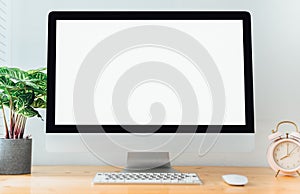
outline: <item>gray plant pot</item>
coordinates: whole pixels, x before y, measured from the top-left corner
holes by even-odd
[[[31,167],[32,147],[32,139],[6,139],[0,138],[0,174],[30,174],[31,172]]]

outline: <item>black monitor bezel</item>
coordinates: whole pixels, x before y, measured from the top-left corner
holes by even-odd
[[[48,81],[47,85],[48,89],[47,94],[46,127],[46,133],[79,133],[76,125],[55,125],[55,90],[56,54],[56,21],[59,20],[243,20],[243,34],[244,56],[244,67],[245,89],[245,103],[246,125],[226,125],[222,126],[218,125],[210,125],[210,129],[208,132],[207,129],[208,125],[197,125],[196,133],[254,133],[254,115],[253,92],[252,58],[251,29],[251,17],[249,12],[243,11],[100,11],[54,11],[49,13],[48,18],[48,42],[47,65]],[[80,127],[85,129],[84,132],[80,131],[80,133],[97,133],[101,132],[110,133],[130,133],[119,125],[101,125],[103,130],[99,130],[99,125],[80,125]],[[154,133],[176,133],[177,132],[178,125],[164,125]],[[135,133],[148,133],[149,125],[136,125],[131,127]],[[187,126],[183,133],[195,133],[194,126]],[[220,126],[223,129],[220,131]]]

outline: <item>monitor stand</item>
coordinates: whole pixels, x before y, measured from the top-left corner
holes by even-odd
[[[169,158],[169,152],[128,152],[127,155],[127,165],[122,172],[127,173],[134,173],[138,172],[149,173],[175,173],[179,172],[170,167],[171,166]]]

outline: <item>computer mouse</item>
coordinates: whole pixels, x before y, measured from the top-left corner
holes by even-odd
[[[223,175],[222,177],[225,183],[230,184],[228,185],[238,186],[242,186],[247,184],[248,182],[248,178],[246,176],[234,174],[226,174],[228,175]]]

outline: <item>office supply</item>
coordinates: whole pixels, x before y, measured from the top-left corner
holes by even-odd
[[[281,121],[276,125],[276,129],[272,130],[272,134],[268,137],[271,142],[270,147],[269,145],[267,156],[269,164],[276,173],[275,178],[280,173],[284,175],[294,175],[298,174],[300,176],[300,134],[297,126],[294,122],[290,121]],[[295,128],[295,132],[283,132],[279,131],[279,127],[284,124],[292,124]]]
[[[222,178],[224,181],[225,182],[230,185],[237,186],[242,186],[247,184],[248,182],[248,181],[247,177],[241,175],[233,174],[226,174],[228,175],[223,175]]]
[[[108,166],[33,166],[31,175],[19,175],[15,176],[11,175],[0,176],[0,193],[3,194],[7,193],[11,194],[36,193],[56,194],[61,193],[84,194],[97,194],[101,193],[120,194],[171,194],[197,194],[201,193],[210,194],[219,194],[223,193],[230,194],[244,193],[251,194],[259,194],[257,193],[272,194],[276,193],[287,194],[299,193],[299,186],[300,176],[293,178],[284,176],[280,176],[274,180],[274,172],[271,168],[259,167],[239,167],[185,166],[174,166],[174,169],[184,173],[193,172],[198,174],[203,182],[202,186],[196,185],[135,185],[131,184],[125,185],[95,185],[90,183],[97,172],[120,172],[122,169]],[[249,179],[249,183],[243,187],[234,187],[227,185],[220,176],[231,173],[246,175]]]
[[[107,163],[117,166],[123,166],[126,159],[125,155],[127,151],[136,152],[147,150],[157,152],[168,151],[173,158],[183,152],[204,154],[209,151],[226,152],[244,152],[254,149],[254,126],[251,38],[251,15],[246,11],[226,12],[173,11],[143,12],[138,11],[96,12],[54,12],[49,13],[48,34],[48,96],[46,128],[47,137],[53,137],[54,143],[46,150],[62,151],[69,149],[77,150],[78,145],[83,144],[99,158],[103,158]],[[80,141],[72,141],[72,135],[80,132]]]
[[[193,184],[199,184],[197,185],[203,184],[196,173],[111,173],[105,172],[103,173],[97,173],[93,180],[94,185],[95,184],[182,184],[186,185]]]

